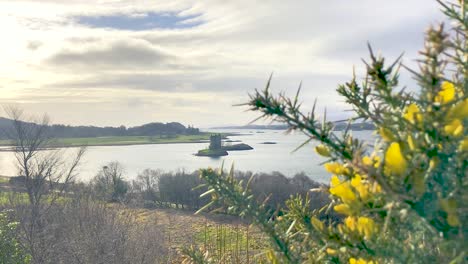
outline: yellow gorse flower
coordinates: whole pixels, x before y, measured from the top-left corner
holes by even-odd
[[[381,163],[381,158],[378,156],[374,156],[373,159],[374,163],[374,167],[377,168],[379,168]]]
[[[441,85],[441,89],[436,96],[435,99],[436,102],[443,104],[449,103],[451,101],[455,98],[455,88],[454,84],[450,82],[444,81]]]
[[[339,185],[340,183],[341,185],[341,182],[339,178],[335,175],[333,175],[331,179],[331,187],[335,187]]]
[[[362,200],[367,200],[369,197],[369,187],[368,182],[364,182],[361,177],[361,176],[356,174],[351,181],[351,185],[358,191],[359,195]]]
[[[322,156],[326,157],[330,157],[330,152],[329,148],[323,145],[319,145],[315,147],[315,151]]]
[[[348,204],[356,200],[356,197],[348,180],[343,182],[335,175],[333,175],[331,179],[330,187],[329,192],[333,195],[340,197],[343,202]],[[341,212],[340,213],[348,214],[350,213],[349,206],[346,210],[344,207],[338,207],[334,209]]]
[[[416,149],[415,144],[415,143],[412,136],[410,135],[408,135],[407,139],[408,145],[410,149],[410,150],[414,151]]]
[[[377,264],[377,262],[371,261],[367,261],[361,258],[357,259],[357,260],[354,258],[350,258],[349,260],[349,264]]]
[[[349,205],[345,204],[341,204],[334,206],[333,210],[334,209],[337,213],[340,213],[346,215],[352,215],[352,211]]]
[[[402,175],[406,172],[408,164],[401,150],[400,145],[399,143],[393,142],[389,147],[386,152],[385,159],[385,163],[384,170],[386,174],[395,175],[401,176]]]
[[[410,104],[407,108],[403,117],[411,123],[414,124],[420,122],[422,119],[422,115],[421,115],[419,107],[415,104]]]
[[[364,156],[362,160],[362,163],[367,166],[372,166],[373,164],[373,163],[372,159],[368,156]]]
[[[372,183],[367,180],[362,178],[359,174],[355,174],[351,181],[345,181],[343,182],[335,175],[332,176],[331,183],[330,193],[334,195],[339,197],[343,203],[338,205],[334,206],[334,210],[339,213],[347,215],[351,215],[360,209],[360,204],[358,201],[358,197],[364,202],[372,198],[371,194],[381,192],[380,186],[376,183]]]
[[[456,104],[449,110],[448,115],[449,118],[457,118],[461,119],[468,118],[468,99],[464,99],[463,101],[459,102]]]
[[[371,191],[374,193],[380,193],[381,191],[381,186],[376,182],[375,181],[372,185]]]
[[[381,136],[383,140],[389,142],[394,141],[394,137],[391,132],[387,129],[382,127],[380,127],[378,131],[380,136]]]
[[[376,226],[374,221],[370,218],[366,217],[359,217],[357,223],[357,227],[358,231],[362,236],[363,234],[365,238],[368,239],[374,234]]]
[[[311,220],[312,225],[317,229],[319,230],[323,230],[324,229],[324,225],[323,222],[321,222],[318,218],[314,217],[312,217]]]
[[[376,226],[374,220],[368,217],[360,217],[356,218],[356,217],[349,216],[345,218],[344,223],[347,228],[352,231],[356,231],[367,239],[370,239],[373,234],[374,234],[376,230]]]
[[[380,165],[380,157],[376,156],[373,156],[372,158],[368,156],[364,156],[362,160],[362,163],[367,166],[375,166],[373,167],[378,168]]]
[[[458,119],[455,119],[451,121],[451,122],[444,126],[444,129],[445,133],[451,136],[457,137],[463,133],[463,126],[462,122]]]
[[[429,162],[429,169],[435,169],[438,164],[438,159],[436,158],[432,158]]]
[[[348,203],[352,202],[356,200],[356,196],[352,190],[351,187],[350,183],[346,181],[347,182],[341,182],[343,183],[336,185],[338,186],[332,187],[330,189],[330,193],[336,196],[340,197],[343,202]]]
[[[336,162],[334,163],[326,163],[324,166],[327,171],[333,174],[335,174],[339,175],[349,173],[349,169],[345,167],[341,164]]]
[[[346,227],[352,231],[356,230],[357,228],[356,218],[351,216],[347,217],[346,217],[344,221]]]
[[[465,136],[463,140],[460,142],[459,151],[464,152],[464,151],[468,151],[468,136]]]

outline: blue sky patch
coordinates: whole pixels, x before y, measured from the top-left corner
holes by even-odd
[[[157,29],[176,29],[193,28],[203,23],[200,21],[188,21],[198,17],[201,15],[192,15],[182,16],[176,13],[161,13],[149,12],[133,16],[124,14],[120,14],[104,16],[81,16],[77,17],[77,22],[84,25],[97,28],[108,28],[124,30],[131,30],[135,31]]]

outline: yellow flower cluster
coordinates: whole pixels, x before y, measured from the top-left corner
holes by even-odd
[[[329,163],[324,165],[328,172],[335,173],[332,177],[329,192],[333,195],[338,196],[343,203],[334,206],[334,211],[347,215],[352,215],[358,212],[361,206],[360,201],[365,202],[372,198],[372,193],[377,193],[381,192],[380,186],[376,183],[372,183],[358,174],[354,174],[350,180],[341,181],[337,175],[343,174],[348,175],[350,174],[350,170],[341,164],[337,163]]]
[[[350,173],[349,169],[342,165],[342,164],[336,162],[334,163],[328,163],[324,165],[325,169],[329,172],[333,174],[338,175],[348,174]]]
[[[462,134],[463,132],[463,125],[460,119],[452,119],[446,126],[445,124],[444,130],[447,135],[450,135],[456,137]]]
[[[379,168],[381,163],[381,160],[379,156],[373,156],[372,158],[368,156],[364,156],[362,160],[362,163],[367,166],[370,167],[372,166],[376,168]]]
[[[391,143],[387,150],[385,155],[385,159],[384,170],[385,174],[390,175],[403,176],[405,173],[407,169],[408,165],[408,163],[402,152],[401,148],[399,143],[395,142],[394,142],[392,143]]]
[[[343,202],[347,203],[351,203],[356,200],[356,196],[353,190],[352,189],[350,181],[347,181],[341,182],[337,175],[333,175],[331,181],[330,193],[339,197],[340,197]]]
[[[468,99],[464,99],[450,107],[447,114],[447,122],[444,127],[444,132],[450,136],[457,137],[463,134],[463,119],[468,117]],[[462,97],[464,92],[457,90],[454,84],[450,82],[444,81],[441,86],[441,89],[435,99],[436,102],[445,105],[452,102],[455,99],[457,91]]]
[[[358,259],[352,258],[349,259],[349,264],[375,264],[379,263],[375,261],[367,261],[361,258]]]
[[[415,103],[411,104],[407,107],[404,115],[402,116],[411,123],[413,124],[417,124],[421,122],[422,120],[422,115],[419,108]]]
[[[370,239],[377,229],[377,227],[375,223],[371,218],[367,217],[358,217],[348,216],[344,221],[344,223],[347,229],[354,232],[357,232],[365,238]]]
[[[461,118],[459,119],[467,118],[468,116],[468,99],[464,99],[464,100],[456,104],[449,110],[448,115],[449,118]]]
[[[456,99],[457,92],[461,96],[463,96],[463,92],[457,89],[453,83],[445,81],[441,85],[441,89],[435,97],[434,102],[441,105],[450,107],[447,112],[446,121],[447,122],[444,126],[444,131],[447,135],[457,137],[463,133],[463,119],[468,117],[468,99],[465,99],[453,105],[449,105]],[[418,105],[412,103],[406,107],[403,117],[412,124],[418,124],[422,122],[422,114]],[[382,128],[379,129],[379,133],[384,140],[389,142],[394,141],[392,134]]]
[[[435,98],[435,102],[442,104],[446,104],[452,101],[455,97],[455,88],[454,84],[450,82],[444,81],[441,85],[441,89],[438,93]]]

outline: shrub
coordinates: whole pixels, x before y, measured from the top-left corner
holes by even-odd
[[[124,171],[123,167],[120,163],[116,162],[111,162],[103,167],[98,173],[92,181],[93,186],[97,196],[107,201],[114,202],[122,202],[125,198],[129,188],[129,184],[125,181],[123,175]]]
[[[30,263],[30,255],[25,252],[19,243],[17,237],[17,230],[18,222],[13,221],[10,216],[8,211],[1,211],[0,214],[0,263],[11,264]]]
[[[155,207],[157,203],[160,203],[159,190],[159,184],[161,173],[161,171],[148,169],[145,169],[143,172],[139,173],[136,179],[132,182],[133,192],[139,194],[139,197],[147,208]]]
[[[18,236],[18,241],[25,245],[32,256],[32,263],[121,263],[125,264],[134,263],[165,263],[169,255],[165,233],[167,231],[152,222],[141,221],[138,211],[115,205],[111,205],[95,200],[93,195],[86,192],[75,191],[73,198],[51,206],[47,212],[40,218],[40,225],[31,230],[27,229],[32,221],[29,211],[29,205],[21,204],[14,207],[15,213],[21,221]],[[24,263],[20,261],[12,263]]]
[[[283,95],[273,96],[268,89],[270,81],[264,91],[256,91],[248,103],[251,110],[261,112],[264,116],[288,124],[292,130],[300,130],[312,140],[319,141],[315,151],[327,160],[325,167],[331,175],[330,187],[325,189],[333,201],[322,210],[335,211],[345,218],[340,222],[321,221],[318,217],[319,210],[309,210],[309,199],[298,196],[287,201],[281,217],[271,218],[267,207],[254,199],[249,189],[230,174],[207,169],[201,171],[201,177],[210,185],[206,195],[213,197],[208,206],[227,205],[228,211],[251,218],[270,238],[271,245],[266,254],[272,263],[313,263],[317,262],[352,263],[467,263],[467,250],[468,196],[466,192],[468,184],[468,83],[466,79],[468,72],[466,36],[468,32],[467,5],[461,0],[459,5],[439,2],[444,13],[452,23],[452,32],[447,32],[443,25],[432,27],[426,32],[426,42],[417,72],[404,66],[399,59],[387,66],[383,57],[376,57],[370,47],[370,60],[365,63],[367,71],[362,84],[355,76],[347,83],[339,86],[337,91],[353,109],[356,116],[349,121],[363,120],[372,122],[380,136],[372,147],[352,136],[352,131],[347,130],[342,134],[333,134],[334,123],[317,118],[315,111],[307,114],[301,112],[298,96],[291,99]],[[419,85],[419,92],[413,93],[398,88],[398,71],[401,66],[409,70]]]

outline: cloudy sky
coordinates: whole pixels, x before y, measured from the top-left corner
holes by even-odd
[[[404,50],[406,63],[411,65],[423,43],[423,31],[430,25],[442,20],[436,1],[422,0],[394,1],[358,0],[258,1],[238,0],[226,1],[204,0],[187,1],[127,0],[40,0],[34,1],[0,0],[0,104],[16,104],[33,114],[48,113],[54,123],[90,125],[135,125],[156,121],[166,122],[176,121],[201,127],[247,123],[258,115],[232,105],[246,102],[249,93],[264,86],[269,75],[274,72],[272,89],[293,94],[301,80],[304,84],[302,97],[306,107],[317,97],[321,107],[326,107],[333,119],[343,117],[346,107],[335,92],[337,84],[349,80],[354,66],[361,70],[360,58],[367,56],[366,45],[367,40],[388,59],[395,58]],[[402,80],[411,85],[410,76]]]

